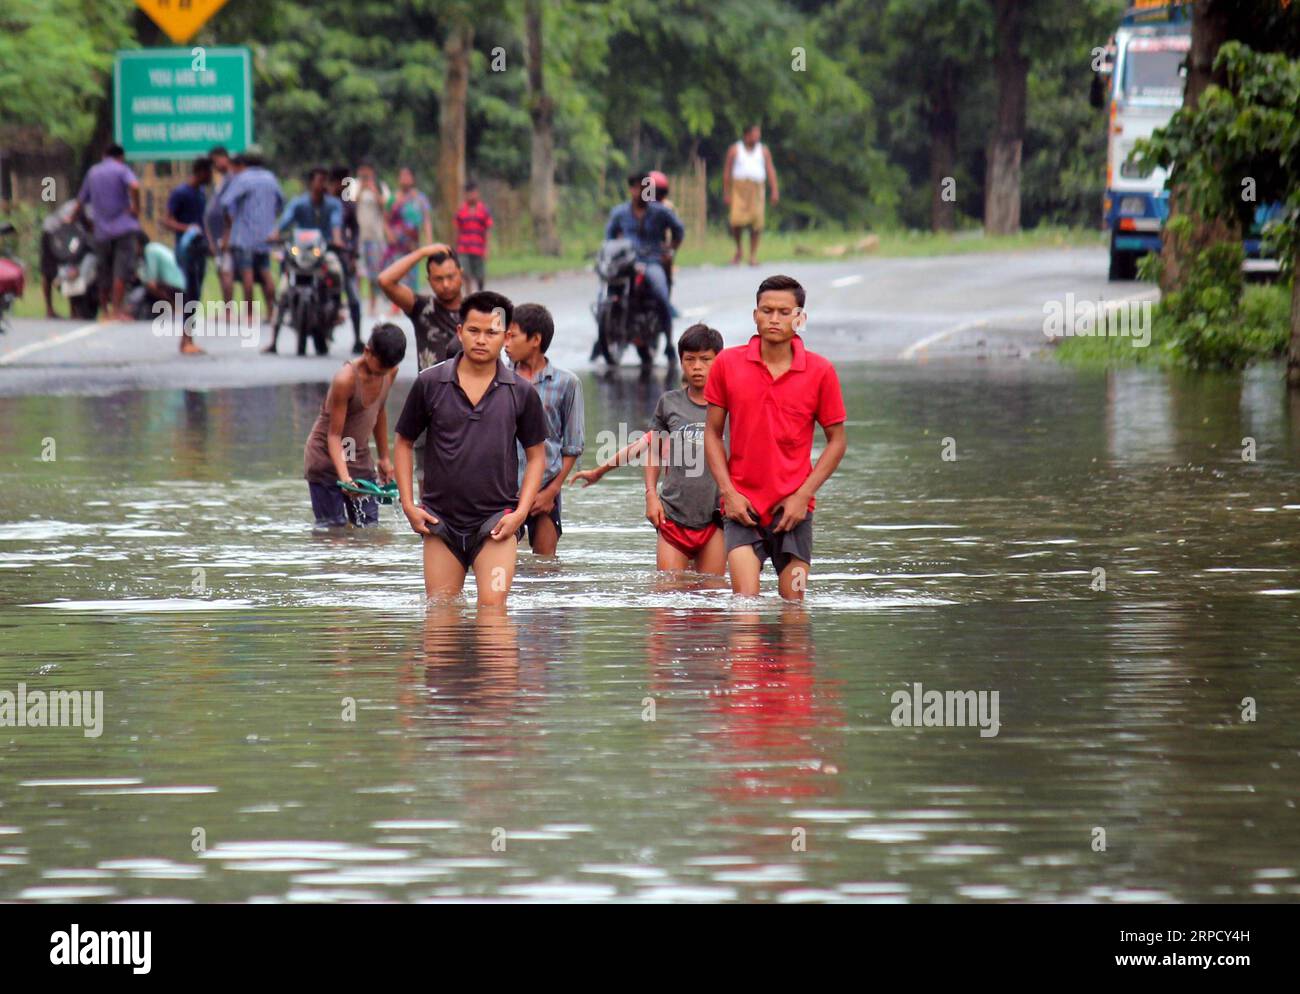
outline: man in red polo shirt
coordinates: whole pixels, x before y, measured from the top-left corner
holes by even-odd
[[[705,432],[706,460],[720,490],[729,571],[734,594],[757,597],[763,560],[770,557],[778,574],[780,595],[786,600],[802,600],[811,564],[813,495],[836,469],[846,451],[845,410],[837,374],[828,359],[806,350],[798,333],[806,321],[804,288],[791,277],[780,275],[767,278],[759,285],[754,316],[757,332],[746,345],[725,349],[714,362],[704,391],[708,407]],[[827,443],[815,466],[810,465],[815,423],[821,424]],[[730,419],[730,457],[726,452],[722,436]]]
[[[462,262],[467,284],[467,294],[484,289],[486,280],[485,265],[488,233],[494,222],[490,211],[480,198],[477,184],[471,181],[466,184],[465,199],[454,217],[457,233],[456,251]]]

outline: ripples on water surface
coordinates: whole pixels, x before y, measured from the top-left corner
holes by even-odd
[[[819,499],[812,596],[803,610],[776,602],[769,572],[762,601],[744,604],[704,582],[656,582],[639,478],[629,470],[565,497],[565,534],[558,563],[523,556],[508,616],[480,616],[464,604],[425,610],[416,540],[392,507],[375,534],[312,535],[300,450],[325,387],[0,399],[0,688],[103,690],[104,734],[91,740],[78,729],[0,729],[0,900],[656,899],[822,901],[1037,900],[1296,900],[1299,610],[1300,410],[1269,369],[1234,378],[1082,374],[1022,363],[989,367],[844,367],[850,456]],[[976,728],[893,728],[890,694],[912,686],[999,691],[1001,734],[981,739]],[[588,439],[621,420],[640,428],[664,385],[587,377]],[[1257,462],[1241,461],[1244,436],[1258,440]],[[1257,701],[1258,720],[1241,721],[1242,698]],[[1106,828],[1107,851],[1092,851],[1093,828]],[[943,438],[954,439],[958,461],[940,459]],[[196,827],[205,832],[206,852],[191,851]]]

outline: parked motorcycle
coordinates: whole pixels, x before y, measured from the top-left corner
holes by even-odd
[[[321,232],[314,229],[296,229],[282,236],[284,255],[273,334],[277,336],[282,323],[287,319],[297,333],[297,355],[305,355],[308,338],[312,341],[318,355],[328,354],[334,327],[341,313],[341,279],[330,263],[331,247]]]
[[[59,291],[69,302],[71,317],[82,320],[93,320],[97,314],[99,303],[97,280],[98,262],[90,233],[79,220],[74,222],[62,222],[46,234],[51,253],[58,264],[56,282]]]
[[[599,250],[595,268],[601,284],[598,298],[593,310],[596,318],[598,335],[592,358],[601,355],[610,366],[618,366],[628,346],[635,347],[643,365],[651,366],[658,339],[662,334],[654,297],[644,278],[643,266],[637,262],[635,244],[629,239],[612,239],[605,242]]]
[[[0,333],[7,331],[9,314],[14,304],[23,294],[25,287],[25,271],[21,262],[8,252],[7,248],[0,244]],[[0,237],[6,240],[15,233],[16,229],[11,222],[0,222]]]

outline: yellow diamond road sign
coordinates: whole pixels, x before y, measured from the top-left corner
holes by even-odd
[[[227,0],[135,0],[137,6],[141,9],[166,33],[173,43],[182,44],[190,40],[217,11],[225,4]]]

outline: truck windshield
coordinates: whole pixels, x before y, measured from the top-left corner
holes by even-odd
[[[1175,46],[1168,43],[1134,42],[1128,49],[1123,77],[1124,81],[1123,89],[1125,99],[1142,99],[1181,102],[1184,80],[1181,73],[1181,67],[1186,54],[1186,44]]]

